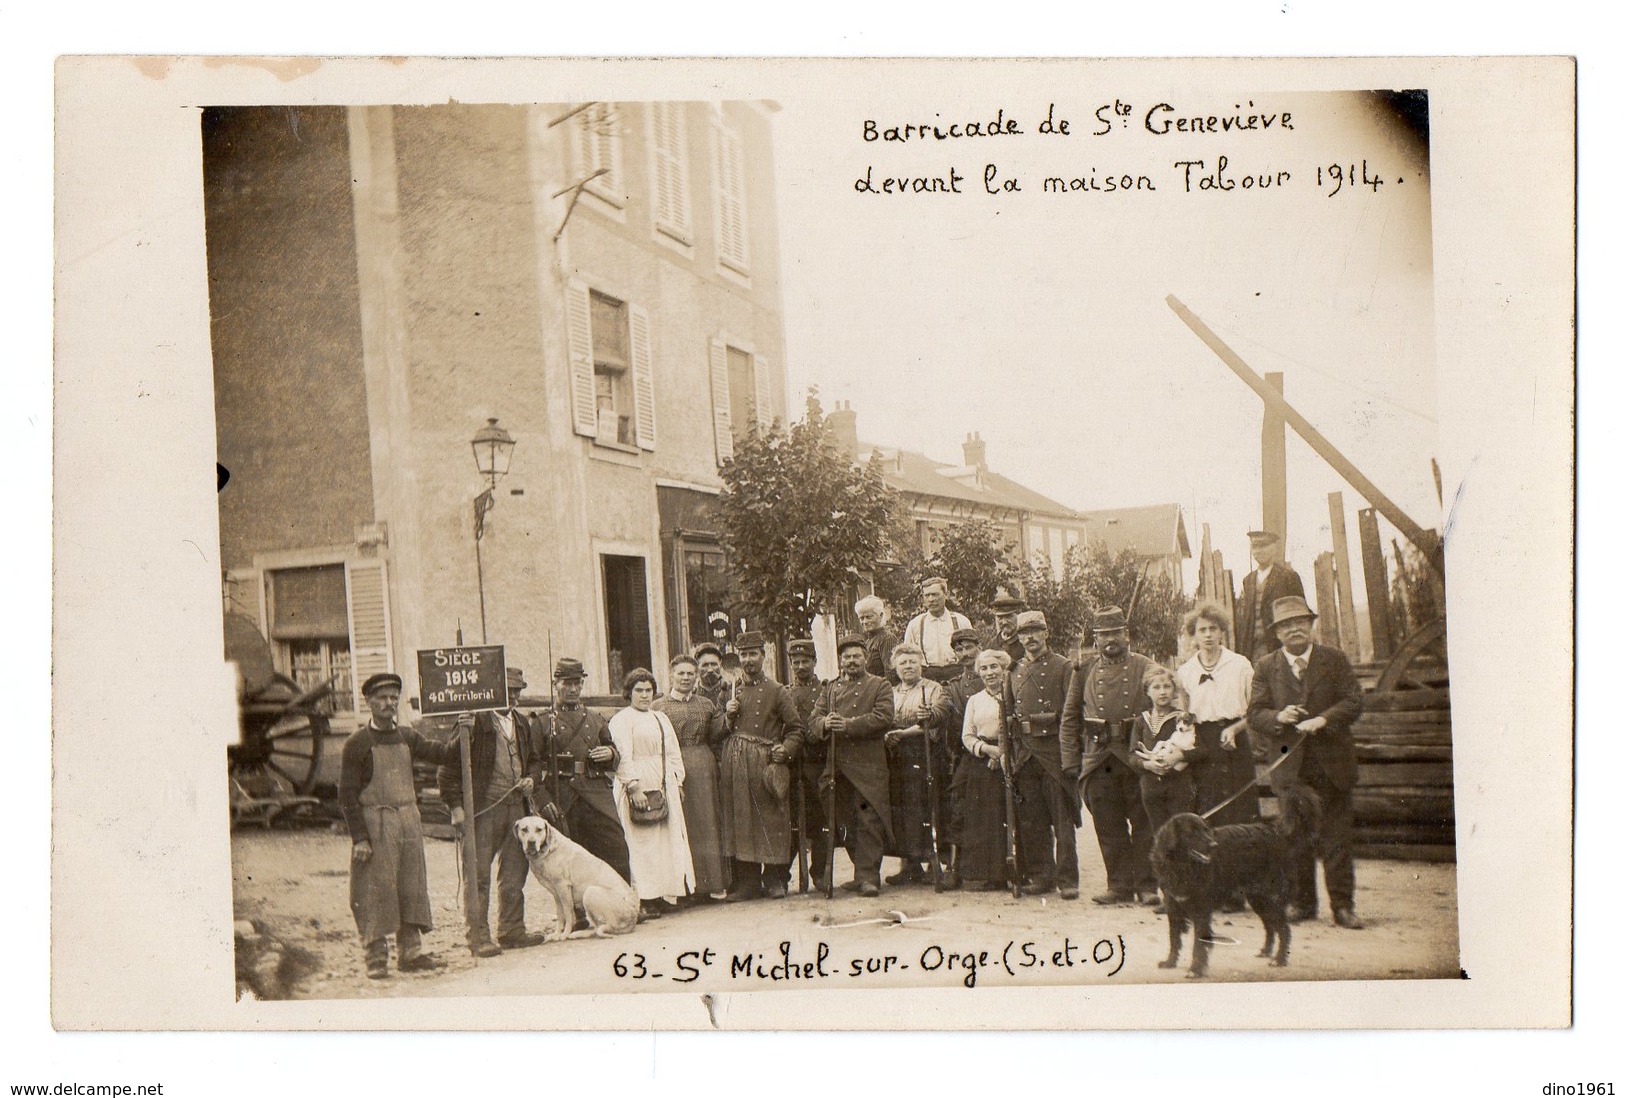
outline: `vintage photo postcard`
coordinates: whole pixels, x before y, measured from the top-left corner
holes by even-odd
[[[510,61],[68,58],[58,63],[56,672],[62,682],[113,669],[111,692],[55,699],[52,1014],[61,1029],[973,1029],[1557,1027],[1571,1016],[1574,74],[1570,59],[1034,61]],[[117,819],[128,842],[111,852],[94,835]],[[97,917],[115,881],[124,918]]]

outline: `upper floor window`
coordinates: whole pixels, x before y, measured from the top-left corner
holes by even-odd
[[[717,160],[717,246],[719,262],[741,274],[749,274],[749,254],[746,215],[744,145],[739,133],[718,118],[715,128]]]
[[[692,243],[692,230],[686,112],[684,103],[657,102],[651,104],[649,113],[653,187],[652,202],[656,229],[685,244]]]
[[[656,448],[651,329],[644,309],[571,280],[566,287],[566,320],[570,362],[572,414],[575,431],[603,445],[650,450]]]
[[[719,338],[711,340],[710,353],[712,400],[717,459],[719,464],[732,457],[734,439],[743,437],[756,430],[765,430],[773,422],[772,375],[768,363],[756,355]]]
[[[596,172],[604,171],[584,187],[588,192],[617,207],[623,207],[627,200],[622,159],[622,113],[616,103],[595,102],[578,112],[571,120],[575,163],[579,178],[584,179]]]

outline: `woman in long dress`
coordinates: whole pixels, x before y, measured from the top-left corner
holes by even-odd
[[[945,750],[938,741],[949,710],[946,694],[939,683],[923,677],[924,653],[918,645],[904,642],[892,650],[892,664],[899,681],[893,690],[896,728],[886,734],[893,830],[896,847],[889,852],[901,860],[900,872],[886,878],[887,884],[902,885],[932,881],[931,859],[937,855],[931,829],[931,792],[936,791],[939,827],[947,823],[949,813],[947,789],[950,778]],[[929,782],[926,770],[928,759],[932,766]]]
[[[957,819],[961,820],[959,863],[965,889],[999,890],[1008,883],[1006,870],[1007,828],[1004,775],[1002,770],[1001,725],[1005,717],[1002,699],[1010,656],[999,649],[989,649],[977,654],[975,668],[986,688],[967,699],[961,739],[967,753],[954,772],[953,785]]]
[[[728,735],[723,714],[712,701],[697,691],[697,664],[694,658],[681,654],[670,662],[671,686],[668,694],[653,702],[653,711],[665,713],[672,723],[681,749],[685,773],[682,800],[696,882],[695,892],[697,901],[725,891],[729,885],[729,863],[723,847],[721,790],[716,746]]]
[[[623,692],[631,704],[610,719],[608,730],[619,757],[613,784],[614,797],[627,842],[633,887],[637,891],[645,918],[660,917],[662,900],[669,906],[695,889],[695,875],[683,809],[684,760],[674,727],[666,714],[651,710],[657,688],[653,674],[640,667],[626,675]],[[668,808],[666,819],[653,823],[636,823],[631,817],[631,807],[646,808],[648,791],[662,791]]]

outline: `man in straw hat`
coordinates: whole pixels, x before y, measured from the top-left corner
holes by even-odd
[[[1244,578],[1241,594],[1236,604],[1236,618],[1235,649],[1254,664],[1281,645],[1274,631],[1271,609],[1277,600],[1291,596],[1303,597],[1305,592],[1301,578],[1282,558],[1282,548],[1280,536],[1272,531],[1255,530],[1248,533],[1252,557],[1258,567]]]
[[[511,666],[506,669],[507,709],[459,715],[457,729],[469,728],[470,762],[476,816],[470,828],[464,818],[462,770],[459,751],[439,770],[440,795],[451,808],[451,823],[465,842],[473,841],[476,885],[474,901],[466,914],[468,946],[476,957],[496,956],[505,948],[522,948],[539,943],[525,929],[523,888],[528,877],[528,862],[512,826],[532,811],[535,780],[529,771],[533,758],[533,737],[530,719],[515,707],[526,684],[522,670]],[[488,915],[494,862],[496,866],[498,941],[491,940]]]
[[[763,897],[780,899],[786,896],[791,842],[790,765],[800,752],[805,726],[789,690],[764,673],[765,639],[761,632],[747,631],[735,641],[742,673],[734,694],[724,710],[729,732],[720,749],[723,827],[727,852],[733,860],[733,885],[726,897],[731,902]]]
[[[388,978],[389,935],[395,935],[400,971],[424,971],[442,967],[441,961],[421,951],[422,935],[433,926],[419,811],[413,775],[413,759],[439,763],[458,758],[456,743],[433,742],[396,723],[402,688],[402,677],[387,672],[373,675],[363,682],[362,692],[371,713],[370,720],[347,739],[342,752],[338,800],[352,839],[350,905],[365,952],[367,975],[374,979]]]
[[[1336,925],[1358,931],[1364,926],[1354,909],[1355,878],[1352,852],[1353,794],[1357,773],[1351,726],[1363,710],[1363,692],[1347,657],[1338,649],[1311,642],[1315,615],[1301,596],[1288,596],[1272,604],[1272,620],[1281,647],[1263,658],[1256,667],[1247,721],[1271,762],[1287,752],[1291,754],[1274,772],[1270,781],[1278,790],[1294,783],[1308,786],[1321,798],[1322,818],[1314,849],[1306,852],[1295,868],[1290,916],[1295,920],[1315,918],[1318,912],[1315,863],[1317,854],[1324,866],[1325,881]]]
[[[891,683],[867,671],[868,653],[863,636],[848,634],[837,645],[840,677],[822,690],[807,729],[810,741],[830,743],[822,788],[833,791],[834,811],[831,826],[844,833],[846,850],[854,866],[854,880],[843,887],[868,897],[880,894],[880,870],[885,846],[892,839],[887,765],[884,736],[894,725],[894,701]],[[819,887],[828,889],[827,878]]]

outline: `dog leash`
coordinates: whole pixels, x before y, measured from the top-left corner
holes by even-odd
[[[1299,734],[1297,741],[1273,763],[1268,766],[1262,774],[1258,774],[1251,780],[1215,806],[1200,814],[1201,818],[1206,820],[1228,806],[1250,789],[1256,786],[1298,751],[1307,738],[1307,734]]]

